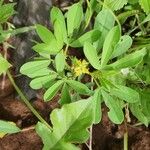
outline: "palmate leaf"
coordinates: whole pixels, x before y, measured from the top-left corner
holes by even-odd
[[[139,3],[144,11],[145,12],[148,14],[150,13],[150,1],[148,0],[139,0]]]
[[[11,65],[7,60],[3,58],[1,54],[0,55],[0,76],[3,72],[4,74],[10,66],[11,68]]]
[[[122,8],[123,8],[123,6],[127,4],[128,0],[105,0],[105,4],[111,9],[114,10],[118,10]]]
[[[80,150],[72,144],[70,143],[81,143],[86,142],[89,137],[89,133],[87,129],[89,127],[90,127],[93,121],[93,112],[92,114],[93,109],[91,103],[92,102],[90,98],[87,100],[80,100],[80,101],[69,104],[64,105],[61,109],[54,109],[50,116],[53,127],[52,131],[45,126],[41,123],[38,123],[36,127],[36,130],[37,132],[41,137],[43,141],[44,145],[44,150],[59,150],[57,149],[63,150],[61,149],[70,150]]]

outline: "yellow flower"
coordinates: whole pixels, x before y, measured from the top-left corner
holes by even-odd
[[[72,68],[75,74],[75,76],[79,76],[83,74],[89,74],[88,63],[84,60],[80,61],[82,60],[77,60],[76,58],[73,62],[73,64]]]

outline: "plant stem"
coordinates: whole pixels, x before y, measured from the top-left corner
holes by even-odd
[[[128,133],[127,130],[124,134],[124,150],[128,150]]]
[[[89,150],[92,150],[92,138],[93,132],[92,134],[93,126],[91,126],[90,129],[90,137],[89,146]]]
[[[11,73],[8,71],[7,70],[7,75],[12,84],[17,92],[21,98],[21,99],[27,106],[36,117],[44,124],[49,128],[52,129],[52,128],[41,116],[36,110],[30,103],[28,100],[19,88],[16,84],[13,78],[12,77]]]

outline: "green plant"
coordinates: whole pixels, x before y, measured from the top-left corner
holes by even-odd
[[[45,92],[43,97],[45,101],[53,100],[53,98],[59,92],[61,96],[59,102],[62,108],[53,110],[50,116],[52,125],[51,127],[41,119],[36,126],[36,131],[42,139],[44,144],[43,150],[54,150],[59,149],[70,150],[79,149],[76,144],[84,143],[89,139],[90,135],[88,129],[94,124],[98,124],[101,120],[102,115],[101,104],[103,103],[109,108],[108,116],[111,121],[116,124],[120,124],[124,122],[126,129],[124,136],[124,149],[127,149],[128,138],[127,124],[131,122],[130,113],[131,113],[143,124],[147,126],[150,122],[150,115],[149,113],[150,103],[148,98],[150,94],[149,91],[149,45],[147,41],[149,38],[145,36],[147,34],[149,25],[149,10],[146,1],[142,1],[122,0],[105,0],[105,2],[93,0],[89,1],[87,0],[87,8],[83,12],[82,1],[79,2],[71,6],[64,15],[61,10],[55,7],[52,8],[50,15],[51,22],[53,26],[53,30],[51,31],[41,25],[36,25],[36,31],[41,40],[41,44],[37,42],[33,49],[39,54],[32,61],[28,62],[22,66],[20,72],[32,79],[30,85],[32,88],[37,90],[43,88]],[[74,56],[70,56],[68,51],[72,51],[73,47],[77,51],[83,51],[85,56],[83,60],[79,60]],[[128,32],[122,33],[124,24],[129,17],[131,20],[131,28]],[[91,81],[87,83],[83,83],[81,80],[85,78],[85,74],[89,75]],[[136,20],[132,20],[132,16],[136,16]],[[90,20],[94,17],[94,23]],[[83,100],[83,96],[89,97]],[[133,31],[137,32],[132,36]],[[143,9],[147,14],[147,15],[141,10]],[[138,26],[133,23],[137,22]],[[144,23],[147,27],[142,26]],[[138,11],[134,9],[138,7]],[[96,17],[94,14],[96,11]]]

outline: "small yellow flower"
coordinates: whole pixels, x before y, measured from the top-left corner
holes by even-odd
[[[75,76],[79,76],[83,74],[89,74],[88,63],[84,60],[80,60],[74,59],[73,62],[72,68],[75,74]]]

